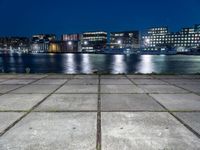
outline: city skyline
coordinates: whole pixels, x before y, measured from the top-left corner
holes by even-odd
[[[0,30],[1,28],[0,36],[11,36],[15,35],[20,36],[29,36],[40,33],[46,34],[47,33],[54,33],[57,35],[72,33],[80,33],[86,31],[92,31],[101,30],[113,32],[133,29],[143,31],[148,27],[161,26],[167,25],[173,31],[179,30],[183,26],[189,26],[200,22],[200,14],[199,16],[200,2],[197,0],[189,0],[161,1],[157,0],[151,1],[144,0],[140,1],[136,1],[126,0],[122,2],[117,2],[113,0],[109,1],[94,2],[90,0],[82,1],[79,0],[75,1],[69,1],[59,0],[53,3],[46,0],[41,1],[37,0],[33,1],[18,0],[20,1],[8,0],[0,0],[0,15],[1,19]]]

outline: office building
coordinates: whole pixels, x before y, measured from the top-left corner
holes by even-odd
[[[169,32],[168,28],[167,27],[153,28],[149,29],[147,34],[145,34],[142,38],[142,44],[143,50],[149,51],[164,50],[167,48],[170,49],[174,49],[178,52],[186,52],[190,51],[191,48],[198,48],[200,45],[200,25],[195,25],[192,27],[188,28],[184,28],[182,29],[178,32]]]
[[[110,35],[110,48],[113,49],[121,49],[130,48],[128,49],[138,48],[140,47],[139,40],[139,31],[126,31],[122,32],[111,32]]]
[[[62,47],[61,45],[62,52],[81,52],[81,43],[82,35],[80,34],[65,34],[63,35],[62,36]]]
[[[82,42],[82,52],[100,52],[104,49],[106,48],[107,42],[107,32],[100,31],[98,32],[87,32],[83,33]]]
[[[31,45],[31,51],[36,52],[47,52],[49,51],[49,47],[51,42],[55,42],[56,40],[56,35],[52,34],[37,34],[39,35],[34,35],[32,36]]]

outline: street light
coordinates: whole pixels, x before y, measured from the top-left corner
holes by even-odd
[[[71,40],[70,42],[69,40],[68,45],[71,46],[72,44]]]
[[[88,41],[84,41],[84,45],[88,45]]]
[[[121,42],[123,41],[119,40],[116,42],[120,45],[123,43]]]

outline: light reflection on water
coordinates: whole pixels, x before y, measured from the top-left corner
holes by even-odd
[[[182,73],[187,74],[200,72],[200,56],[193,56],[175,55],[171,56],[159,55],[132,55],[128,56],[124,55],[108,55],[98,54],[100,55],[92,54],[45,54],[23,55],[10,55],[0,55],[0,71],[4,70],[5,72],[9,72],[24,73],[26,68],[29,67],[32,73],[67,73],[71,74],[78,73],[83,73],[87,74],[92,73],[97,71],[105,73],[119,74],[120,73],[153,73],[151,72],[160,73]]]

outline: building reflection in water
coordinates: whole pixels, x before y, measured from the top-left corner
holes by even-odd
[[[64,73],[72,74],[77,73],[76,70],[75,55],[73,54],[65,54],[65,56],[63,60],[64,69]]]
[[[153,61],[153,56],[151,55],[141,55],[141,59],[140,62],[137,67],[137,72],[140,73],[146,73],[144,74],[149,73],[155,72],[154,71],[154,66],[155,68]]]
[[[127,69],[127,66],[125,60],[125,56],[123,55],[113,55],[113,60],[111,65],[113,66],[111,66],[112,70],[111,73],[116,74],[122,73],[126,73]]]
[[[91,62],[91,58],[90,60],[89,54],[84,54],[82,55],[81,66],[81,72],[87,74],[91,73],[92,69]]]

